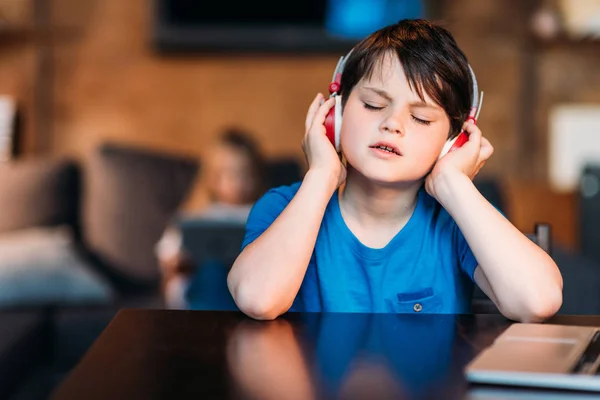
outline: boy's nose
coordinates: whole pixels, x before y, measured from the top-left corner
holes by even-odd
[[[403,134],[403,130],[401,126],[398,122],[389,119],[385,121],[384,121],[382,125],[382,130],[385,132],[389,133],[402,135]]]
[[[396,113],[390,113],[382,120],[381,127],[380,125],[381,130],[387,133],[402,135],[404,131],[401,121],[401,116]]]
[[[387,127],[384,127],[384,131],[389,132],[395,134],[400,134],[402,133],[400,129],[391,128]]]

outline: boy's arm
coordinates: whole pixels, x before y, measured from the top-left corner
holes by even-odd
[[[273,319],[287,311],[291,306],[298,292],[306,272],[326,207],[336,187],[337,179],[325,179],[314,171],[308,171],[297,193],[287,206],[269,227],[242,251],[234,263],[228,275],[228,287],[238,307],[246,314],[255,319]]]
[[[324,123],[326,115],[335,103],[334,99],[325,100],[320,92],[315,98],[309,108],[305,124],[306,130],[302,145],[309,165],[309,169],[297,193],[281,213],[259,237],[245,247],[234,263],[228,277],[228,286],[234,300],[242,312],[256,319],[273,319],[290,309],[298,292],[306,272],[326,207],[336,189],[345,179],[346,173],[334,148],[327,138]]]
[[[562,278],[557,266],[549,255],[517,229],[482,196],[468,177],[463,175],[454,177],[448,176],[444,196],[444,206],[452,216],[460,229],[479,264],[474,273],[474,279],[481,288],[494,302],[505,316],[514,320],[536,322],[549,318],[557,312],[562,302]]]
[[[429,179],[428,190],[434,193],[436,198],[449,213],[457,224],[479,264],[474,271],[474,280],[480,287],[495,303],[503,315],[511,319],[521,321],[538,322],[548,318],[556,313],[562,304],[562,278],[558,267],[548,254],[523,234],[480,194],[471,180],[493,151],[490,144],[481,137],[481,133],[475,125],[467,124],[470,135],[469,142],[462,148],[447,156],[446,166],[437,168]]]

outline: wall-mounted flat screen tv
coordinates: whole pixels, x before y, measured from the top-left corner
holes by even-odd
[[[426,2],[422,0],[286,0],[214,0],[210,1],[192,0],[154,0],[152,14],[152,45],[158,52],[209,52],[320,53],[326,52],[337,53],[348,50],[359,40],[375,30],[404,18],[428,18]]]

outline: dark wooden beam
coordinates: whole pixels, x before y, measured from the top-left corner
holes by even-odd
[[[35,136],[33,153],[37,155],[47,153],[50,149],[52,135],[53,117],[53,76],[54,74],[52,30],[52,13],[51,0],[34,0],[34,25],[36,33],[35,37],[36,55],[34,94],[34,108],[33,112],[34,128],[33,132]]]

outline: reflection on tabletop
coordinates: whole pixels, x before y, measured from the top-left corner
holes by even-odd
[[[227,363],[234,385],[235,398],[270,399],[457,399],[480,400],[521,399],[527,400],[558,399],[574,400],[600,398],[599,394],[479,385],[468,385],[464,377],[464,367],[477,353],[490,344],[507,325],[501,324],[486,326],[487,319],[468,316],[438,315],[305,313],[294,315],[270,321],[243,320],[235,326],[227,342]],[[294,323],[293,318],[301,318],[303,323]]]
[[[443,385],[446,379],[457,379],[451,367],[455,345],[455,316],[415,316],[382,314],[316,314],[306,314],[302,331],[296,331],[288,321],[283,319],[267,322],[243,321],[235,329],[228,342],[227,356],[230,372],[235,381],[236,388],[244,397],[266,399],[312,399],[331,398],[354,399],[362,398],[377,399],[391,398],[395,399],[453,397],[452,393],[440,392],[441,388],[456,388],[463,392],[465,388],[458,385]]]

